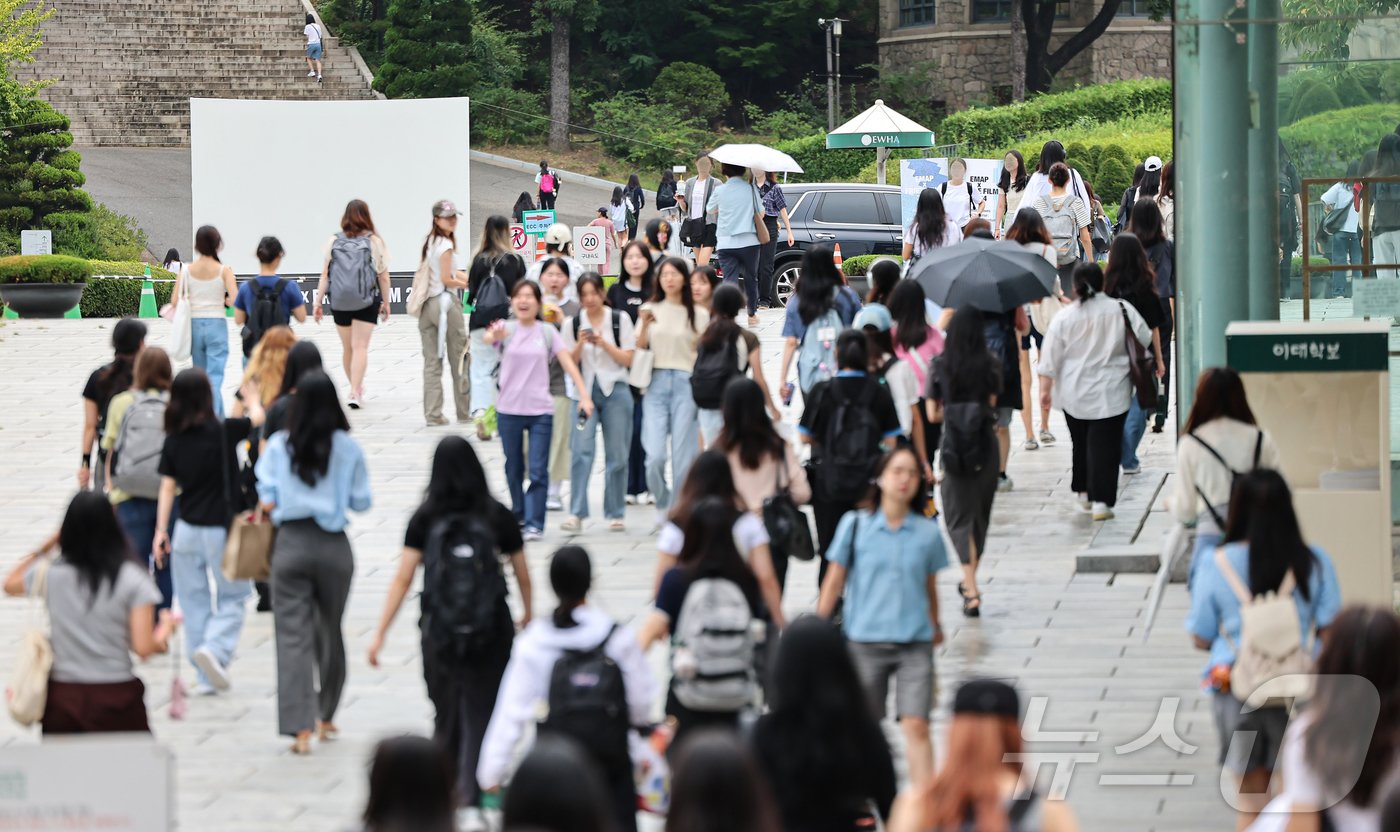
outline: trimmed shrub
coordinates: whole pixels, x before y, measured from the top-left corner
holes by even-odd
[[[1295,123],[1308,117],[1342,108],[1342,104],[1337,94],[1329,87],[1319,83],[1305,89],[1302,93],[1295,97],[1289,119],[1290,123]]]
[[[97,202],[89,212],[66,212],[50,214],[46,219],[53,232],[53,244],[56,252],[89,259],[136,260],[142,256],[148,243],[148,237],[133,218],[116,212]]]
[[[1400,118],[1400,104],[1375,104],[1367,106],[1321,113],[1281,129],[1280,136],[1302,178],[1342,177],[1349,162],[1359,159],[1368,150],[1376,149],[1382,136],[1392,131]]]
[[[91,264],[91,273],[96,276],[143,276],[148,264],[140,261],[109,261],[93,260]],[[177,277],[174,272],[170,272],[158,265],[150,265],[152,280],[173,280]]]
[[[1368,104],[1375,103],[1375,99],[1363,86],[1356,76],[1350,74],[1343,74],[1338,80],[1334,90],[1343,107],[1363,106]]]
[[[899,262],[901,258],[890,255],[858,255],[844,260],[842,266],[843,273],[848,277],[866,275],[875,261],[882,259],[888,259]]]
[[[1163,114],[1169,119],[1173,104],[1171,84],[1166,80],[1151,79],[1115,82],[1077,89],[1069,92],[1040,96],[1021,103],[992,108],[967,110],[950,116],[942,121],[940,142],[967,144],[967,155],[998,151],[1033,133],[1064,130],[1148,114]]]
[[[83,283],[91,274],[91,267],[85,259],[62,255],[18,255],[0,259],[0,284],[62,284]]]
[[[122,278],[96,278],[88,280],[80,305],[80,312],[83,318],[105,318],[135,316],[139,311],[142,281]],[[174,287],[174,283],[154,283],[157,306],[168,304]],[[157,271],[153,266],[153,275]]]
[[[873,164],[874,156],[873,151],[852,149],[830,150],[826,149],[826,133],[820,133],[793,140],[777,143],[776,148],[792,156],[805,171],[801,174],[792,174],[791,179],[798,182],[839,182],[856,181],[867,163]]]

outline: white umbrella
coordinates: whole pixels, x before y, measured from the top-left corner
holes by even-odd
[[[725,144],[716,148],[708,154],[711,159],[722,164],[729,164],[749,168],[756,168],[768,172],[779,172],[802,173],[803,169],[791,156],[768,146],[759,144]]]

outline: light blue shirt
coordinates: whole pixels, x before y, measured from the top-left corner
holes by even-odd
[[[1186,629],[1193,635],[1211,642],[1210,658],[1202,673],[1203,679],[1209,674],[1210,668],[1219,665],[1232,666],[1235,660],[1234,646],[1239,644],[1241,630],[1240,601],[1230,587],[1215,560],[1214,550],[1201,552],[1191,592],[1191,606],[1186,622]],[[1315,558],[1309,578],[1309,595],[1307,600],[1296,587],[1294,595],[1305,645],[1311,643],[1315,654],[1318,646],[1312,635],[1313,630],[1327,627],[1334,621],[1342,605],[1339,583],[1331,559],[1319,548],[1311,547]],[[1225,545],[1226,558],[1244,585],[1249,585],[1248,557],[1248,543],[1237,542]],[[1221,635],[1222,628],[1229,635],[1228,640]]]
[[[755,214],[762,211],[762,203],[757,190],[741,177],[733,177],[716,189],[713,205],[717,207],[718,213],[716,232],[718,250],[734,249],[760,245],[754,221]]]
[[[882,511],[852,510],[843,515],[826,556],[827,560],[847,568],[843,617],[845,634],[853,642],[903,644],[932,641],[934,637],[927,583],[928,577],[949,565],[938,522],[914,513],[907,514],[899,529],[890,529]]]
[[[367,467],[362,449],[346,432],[338,430],[333,435],[331,457],[326,475],[319,478],[314,486],[307,485],[293,470],[286,431],[279,431],[270,438],[255,467],[259,497],[263,502],[275,504],[270,518],[279,526],[289,521],[312,519],[325,531],[333,533],[343,531],[348,524],[347,511],[365,512],[372,506]]]

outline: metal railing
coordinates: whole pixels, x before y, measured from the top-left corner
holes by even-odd
[[[1400,263],[1374,263],[1371,258],[1372,241],[1370,231],[1371,214],[1374,207],[1370,185],[1384,183],[1400,183],[1400,176],[1385,177],[1364,177],[1348,180],[1344,177],[1330,178],[1311,178],[1302,180],[1302,209],[1300,218],[1302,263],[1301,268],[1303,288],[1303,321],[1310,321],[1311,291],[1311,278],[1313,271],[1328,274],[1338,271],[1353,271],[1361,273],[1361,279],[1376,279],[1376,272],[1381,269],[1400,271]],[[1338,183],[1348,181],[1361,183],[1358,233],[1362,248],[1362,262],[1358,264],[1337,264],[1329,262],[1326,266],[1312,264],[1312,250],[1315,237],[1315,225],[1309,216],[1313,204],[1309,198],[1313,188],[1329,189]]]

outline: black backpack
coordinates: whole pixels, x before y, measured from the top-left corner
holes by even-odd
[[[843,396],[838,380],[834,379],[826,386],[825,395],[834,398],[836,409],[827,425],[821,448],[819,484],[826,499],[832,502],[846,503],[859,501],[865,497],[869,488],[872,471],[880,456],[881,433],[870,404],[879,382],[868,381],[858,393],[848,398]]]
[[[585,650],[565,650],[553,666],[548,693],[548,714],[538,728],[541,735],[552,734],[568,736],[590,752],[606,772],[630,771],[628,736],[630,722],[624,677],[620,668],[606,653],[606,646],[619,628],[614,624],[598,646]]]
[[[669,208],[677,205],[676,194],[676,186],[674,182],[666,183],[662,182],[658,187],[656,195],[656,206],[658,210]]]
[[[945,403],[943,421],[941,450],[944,472],[956,476],[972,476],[981,472],[989,460],[988,447],[995,439],[991,428],[994,420],[992,409],[984,402],[973,402]]]
[[[245,354],[250,354],[265,333],[274,326],[289,324],[290,318],[290,311],[284,307],[281,297],[288,281],[280,278],[270,287],[265,287],[259,282],[254,283],[254,298],[250,308],[247,312],[247,320],[242,330],[242,340]]]
[[[453,514],[435,521],[430,529],[424,551],[425,572],[422,598],[424,640],[433,646],[442,661],[456,663],[492,654],[493,650],[514,636],[506,603],[507,587],[497,556],[495,535],[486,521],[473,515]]]
[[[494,258],[490,262],[488,275],[481,279],[473,295],[468,298],[472,308],[469,318],[469,329],[483,329],[498,320],[503,320],[509,316],[510,308],[510,299],[504,279],[496,271],[501,264],[501,258]]]
[[[721,407],[725,389],[731,380],[743,374],[746,355],[741,355],[738,344],[743,335],[737,335],[733,340],[728,339],[718,346],[708,346],[702,341],[697,351],[697,356],[691,377],[692,396],[697,407],[703,409],[717,409]]]

